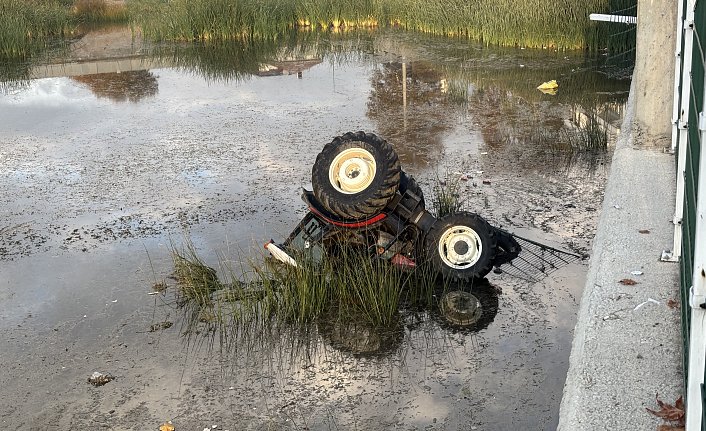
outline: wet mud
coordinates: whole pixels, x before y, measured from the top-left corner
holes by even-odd
[[[185,321],[175,302],[170,248],[188,236],[210,266],[258,256],[263,242],[285,237],[305,212],[298,190],[310,186],[311,167],[319,150],[335,136],[354,130],[376,131],[396,147],[405,170],[414,175],[429,196],[438,178],[459,183],[466,206],[499,226],[536,240],[583,253],[589,252],[609,166],[610,149],[589,156],[538,148],[512,128],[513,140],[500,139],[496,129],[505,117],[540,128],[572,118],[571,107],[587,95],[553,97],[534,93],[536,77],[564,73],[583,67],[582,60],[545,52],[546,59],[482,51],[478,59],[461,46],[466,57],[437,50],[438,40],[404,36],[398,40],[366,43],[367,48],[341,60],[324,59],[297,73],[219,81],[183,68],[160,68],[110,80],[110,76],[39,79],[0,97],[3,127],[0,134],[0,339],[3,346],[0,361],[0,422],[7,429],[153,429],[170,419],[178,429],[386,429],[555,429],[568,360],[572,330],[586,270],[585,262],[569,266],[534,284],[506,275],[491,274],[488,279],[496,291],[497,315],[478,331],[461,330],[432,315],[409,316],[389,338],[367,339],[374,331],[327,328],[305,336],[283,333],[265,343],[223,349],[218,337],[201,334],[184,335]],[[477,71],[467,76],[461,102],[448,94],[448,83],[457,71],[437,66],[448,62]],[[531,86],[502,87],[497,70],[515,70],[508,80],[516,83],[529,67]],[[115,377],[101,387],[86,381],[95,371]],[[613,92],[618,84],[599,82],[585,93]],[[165,293],[152,294],[152,285],[166,280],[169,286]],[[351,348],[357,336],[368,342],[365,353]],[[541,112],[545,122],[523,116],[526,111]],[[487,104],[488,94],[497,94],[496,104]]]

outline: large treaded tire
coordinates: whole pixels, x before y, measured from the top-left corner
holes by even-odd
[[[443,217],[435,222],[424,241],[424,252],[434,268],[440,272],[444,277],[464,281],[484,277],[492,268],[497,246],[493,228],[482,218],[476,214],[468,212],[458,212]]]
[[[335,138],[323,148],[317,157],[312,170],[312,183],[315,196],[324,207],[334,214],[344,219],[357,220],[368,218],[382,211],[395,194],[399,188],[401,168],[397,154],[389,143],[373,134],[361,132],[350,132]],[[371,164],[364,166],[365,172],[374,171],[374,175],[370,175],[367,181],[354,184],[363,188],[354,192],[343,190],[344,186],[333,178],[343,170],[341,156],[347,152],[359,152],[372,156]],[[351,156],[353,161],[362,159]],[[353,175],[351,181],[356,181]]]

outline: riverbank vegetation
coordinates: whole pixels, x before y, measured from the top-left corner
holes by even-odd
[[[588,20],[588,14],[595,12],[609,12],[631,6],[635,0],[589,0],[585,2],[565,2],[560,5],[546,0],[530,0],[523,2],[508,0],[483,1],[479,0],[432,0],[424,2],[409,0],[173,0],[129,0],[128,5],[133,22],[149,37],[159,40],[218,40],[276,38],[289,28],[320,29],[336,31],[384,26],[392,26],[431,34],[465,38],[482,41],[489,45],[516,46],[537,48],[580,49],[598,50],[608,45],[607,25],[599,25]]]
[[[105,0],[74,0],[70,10],[74,21],[81,23],[97,24],[108,23],[115,23],[128,22],[129,19],[128,10],[125,3],[119,2],[109,2]]]
[[[44,45],[49,38],[57,36],[62,36],[68,31],[70,22],[69,9],[57,1],[7,0],[0,0],[0,55],[4,57],[23,57],[31,54]]]
[[[588,21],[589,13],[608,12],[633,7],[636,0],[588,0],[584,2],[565,2],[559,5],[548,0],[530,0],[523,2],[508,0],[432,0],[423,2],[412,0],[129,0],[124,2],[103,0],[0,0],[0,54],[7,56],[25,56],[49,40],[74,34],[77,26],[87,23],[130,22],[153,40],[206,41],[277,39],[291,29],[310,30],[343,31],[360,28],[394,27],[437,35],[466,38],[490,45],[598,50],[610,45],[623,46],[622,42],[608,42],[613,24],[599,24]]]
[[[83,24],[97,24],[111,22],[128,22],[128,13],[125,4],[118,2],[109,2],[105,0],[0,0],[0,57],[7,58],[25,58],[33,55],[52,45],[60,44],[64,40],[77,34],[79,26]]]

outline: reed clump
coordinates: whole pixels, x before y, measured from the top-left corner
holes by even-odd
[[[432,301],[432,292],[435,287],[436,274],[424,267],[413,270],[403,270],[382,259],[370,255],[366,247],[350,246],[346,245],[317,259],[307,253],[297,253],[297,267],[285,265],[268,257],[264,263],[237,269],[223,268],[229,279],[227,283],[219,281],[215,270],[207,266],[190,244],[181,249],[172,248],[172,254],[178,286],[178,303],[190,311],[190,321],[201,320],[205,310],[212,319],[210,323],[231,333],[254,327],[263,328],[276,322],[300,326],[314,323],[356,320],[372,327],[385,328],[398,325],[401,305]]]
[[[447,175],[446,179],[437,177],[432,189],[432,209],[437,218],[456,213],[462,210],[466,201],[462,198],[463,192],[460,176],[455,176]]]
[[[13,58],[20,58],[29,56],[45,47],[50,38],[63,36],[69,29],[71,20],[68,8],[57,0],[0,0],[0,57]]]

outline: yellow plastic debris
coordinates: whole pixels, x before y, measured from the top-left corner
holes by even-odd
[[[171,421],[167,421],[169,422],[166,422],[159,427],[159,431],[174,431],[175,429],[176,428],[172,425]]]
[[[537,89],[542,90],[550,90],[557,89],[558,87],[556,80],[552,80],[542,83],[539,87],[538,85]]]

